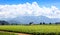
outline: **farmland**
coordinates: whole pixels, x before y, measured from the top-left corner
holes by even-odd
[[[19,35],[17,34],[5,32],[1,32],[0,30],[0,35]]]
[[[60,34],[60,25],[0,25],[0,31],[8,31],[13,32],[17,33],[15,32],[22,33],[27,33],[35,35],[42,34],[52,34],[50,33],[55,34]]]

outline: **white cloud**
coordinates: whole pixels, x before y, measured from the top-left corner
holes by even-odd
[[[58,8],[55,6],[51,6],[50,8],[46,7],[42,6],[44,7],[40,7],[36,2],[34,2],[31,4],[27,2],[27,3],[15,5],[0,5],[0,18],[14,18],[18,16],[41,16],[41,15],[51,18],[60,18],[60,12],[59,8]]]

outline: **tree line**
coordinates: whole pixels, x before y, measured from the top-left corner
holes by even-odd
[[[53,23],[49,23],[41,22],[37,24],[33,23],[35,22],[31,22],[28,24],[23,24],[26,25],[44,25],[49,24],[47,25],[57,24],[55,25],[60,24],[60,22]],[[20,25],[17,23],[12,23],[10,24],[9,22],[5,21],[0,21],[0,25]]]
[[[51,25],[55,24],[56,25],[60,24],[60,22],[53,23],[49,23],[41,22],[35,25]],[[32,22],[30,22],[29,25],[34,25],[34,23]]]

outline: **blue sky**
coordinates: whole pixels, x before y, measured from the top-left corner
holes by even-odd
[[[60,6],[59,2],[60,4],[60,0],[0,0],[0,5],[9,4],[22,4],[27,2],[32,3],[32,2],[36,2],[41,6],[45,6],[43,5],[48,6],[55,5],[56,6]]]

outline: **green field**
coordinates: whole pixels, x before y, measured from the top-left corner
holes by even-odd
[[[10,33],[4,32],[0,32],[0,35],[16,35],[18,34]]]
[[[17,32],[25,33],[36,34],[34,35],[39,34],[43,34],[41,33],[46,34],[52,34],[50,33],[55,34],[53,33],[58,34],[60,34],[60,25],[0,25],[0,30],[8,31]]]

